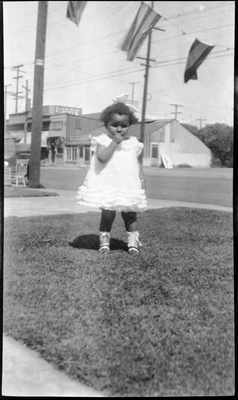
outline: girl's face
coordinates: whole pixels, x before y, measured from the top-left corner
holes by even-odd
[[[112,137],[118,133],[119,133],[123,136],[126,136],[128,132],[130,126],[129,121],[129,117],[126,115],[113,114],[111,117],[110,121],[108,122],[107,127],[109,137],[114,138]]]

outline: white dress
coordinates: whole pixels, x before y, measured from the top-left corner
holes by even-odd
[[[127,140],[123,140],[117,147],[109,161],[105,163],[101,163],[96,156],[97,143],[107,147],[113,140],[104,133],[99,136],[91,138],[91,148],[93,152],[89,169],[83,184],[78,190],[77,198],[78,200],[77,204],[112,210],[123,211],[145,211],[147,207],[145,192],[141,187],[141,181],[139,175],[139,171],[138,156],[141,152],[143,148],[143,144],[138,141],[136,137],[131,137]]]

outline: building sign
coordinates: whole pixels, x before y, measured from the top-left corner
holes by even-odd
[[[51,130],[62,130],[63,125],[63,121],[52,121],[50,127]]]
[[[82,108],[67,107],[61,106],[57,106],[53,105],[51,106],[43,106],[43,116],[45,115],[60,114],[64,114],[66,113],[74,115],[82,115]],[[32,107],[29,113],[28,112],[28,117],[32,117]]]
[[[164,167],[168,169],[173,169],[173,166],[168,155],[164,154],[161,154],[162,159]]]
[[[75,115],[81,115],[82,111],[81,109],[77,108],[63,107],[59,106],[55,106],[55,114],[63,114],[67,113]]]

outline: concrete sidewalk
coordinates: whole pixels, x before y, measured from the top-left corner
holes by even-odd
[[[4,396],[29,396],[33,397],[40,396],[75,397],[107,397],[106,395],[88,387],[75,380],[71,379],[66,375],[64,373],[57,370],[49,363],[39,356],[37,353],[7,336],[3,336],[3,361],[2,365],[3,369],[2,376],[2,389],[1,394]]]
[[[3,361],[2,384],[2,390],[1,394],[7,396],[38,396],[81,397],[108,397],[103,393],[98,392],[68,377],[63,373],[58,371],[50,364],[43,359],[35,352],[11,338],[3,335]],[[48,215],[80,213],[90,211],[98,212],[101,210],[82,207],[77,205],[76,193],[71,191],[47,189],[37,189],[43,192],[57,193],[59,196],[8,198],[4,198],[4,217],[14,216],[21,217],[43,215]],[[233,208],[212,205],[163,200],[148,199],[148,209],[172,207],[187,207],[194,208],[213,209],[232,212]]]
[[[82,206],[78,206],[76,197],[77,193],[73,191],[53,189],[30,189],[34,191],[38,190],[44,192],[56,193],[60,196],[31,197],[5,198],[4,205],[4,217],[13,216],[23,217],[26,216],[49,215],[79,213],[91,211],[100,212],[100,210]],[[226,207],[209,204],[204,204],[187,202],[173,201],[167,200],[147,199],[148,207],[149,209],[173,207],[185,207],[194,208],[213,209],[232,212],[232,207]]]

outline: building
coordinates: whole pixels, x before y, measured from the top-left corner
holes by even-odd
[[[158,167],[163,166],[163,157],[170,160],[171,164],[175,167],[186,165],[192,167],[204,167],[206,168],[211,166],[211,150],[199,139],[185,128],[175,119],[169,120],[164,120],[160,120],[146,121],[145,126],[143,164],[146,166],[154,166]],[[141,124],[139,123],[130,127],[129,135],[136,136],[139,140],[140,136]],[[105,131],[105,127],[101,127],[90,132],[90,137],[99,135]]]
[[[43,106],[42,131],[41,158],[46,159],[48,163],[57,166],[67,165],[70,166],[83,166],[89,164],[91,157],[91,137],[100,135],[106,129],[99,120],[100,113],[86,114],[82,115],[82,109],[59,106]],[[174,167],[184,165],[192,167],[210,167],[211,163],[211,151],[204,143],[186,129],[176,119],[147,119],[145,125],[143,164],[146,166],[155,166],[157,167],[164,166],[167,159]],[[10,115],[7,125],[7,132],[15,135],[18,141],[30,144],[31,140],[32,116],[32,110],[27,112]],[[141,122],[130,127],[129,135],[140,138]]]
[[[90,162],[90,139],[89,132],[102,125],[98,118],[99,114],[82,115],[82,109],[59,106],[43,106],[41,145],[41,159],[46,159],[51,164],[56,165],[70,165],[77,166],[84,165]],[[30,149],[32,124],[32,110],[15,114],[10,114],[6,125],[7,133],[14,135],[16,142],[29,144]]]

